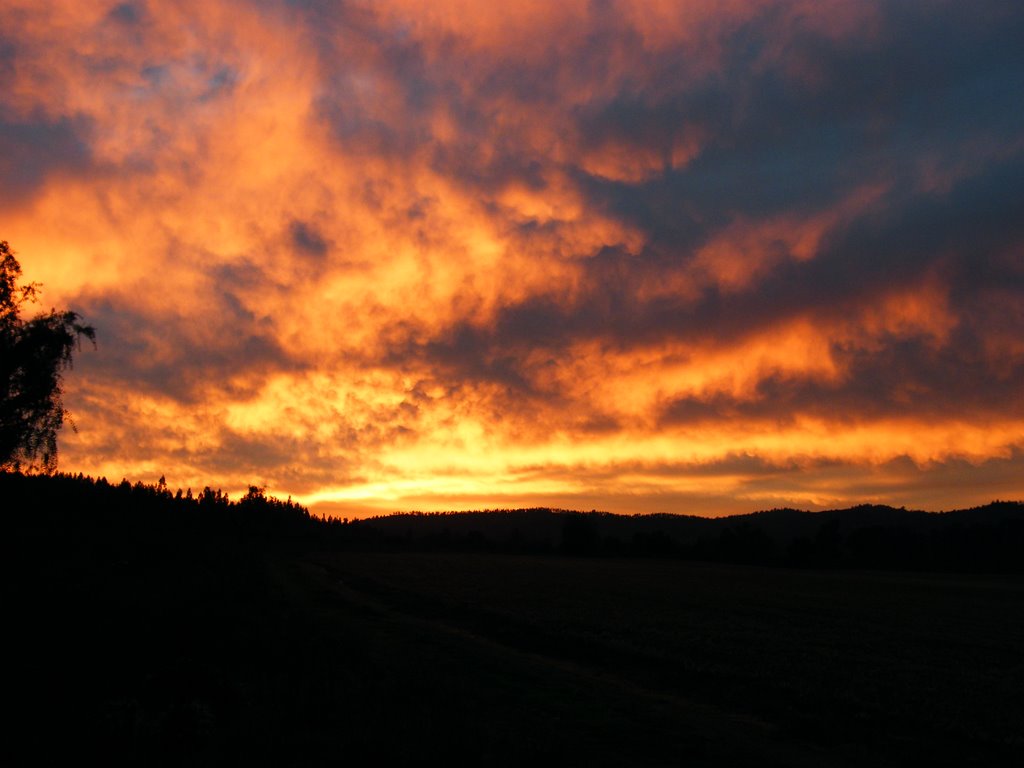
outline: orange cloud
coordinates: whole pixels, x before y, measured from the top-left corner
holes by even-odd
[[[917,3],[784,2],[442,3],[213,2],[32,3],[10,0],[0,11],[0,230],[50,304],[73,307],[99,328],[99,348],[82,352],[66,393],[80,431],[61,436],[63,469],[241,491],[254,481],[323,509],[356,513],[403,508],[459,508],[528,504],[716,514],[778,504],[828,506],[867,500],[949,506],[980,501],[972,476],[1011,496],[1024,442],[1021,231],[1023,14],[989,3],[935,13]]]

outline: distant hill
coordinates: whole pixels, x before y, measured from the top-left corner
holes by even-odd
[[[720,518],[661,514],[636,516],[542,508],[451,513],[402,513],[353,521],[317,519],[299,504],[270,498],[255,486],[240,500],[232,502],[223,493],[207,488],[195,494],[158,485],[118,483],[65,474],[28,476],[17,473],[0,473],[0,495],[8,512],[4,521],[7,531],[39,541],[49,537],[69,539],[86,534],[117,546],[166,547],[183,540],[208,543],[246,541],[301,548],[406,551],[470,551],[624,557],[665,557],[730,563],[822,568],[839,567],[998,573],[1024,573],[1024,502],[996,501],[981,507],[937,513],[868,505],[815,513],[793,509],[776,509]]]
[[[458,513],[406,513],[371,518],[347,524],[353,546],[418,550],[436,549],[564,553],[573,555],[658,556],[725,562],[812,567],[855,567],[980,572],[1024,572],[1024,502],[996,501],[981,507],[937,513],[868,505],[814,513],[793,509],[777,509],[719,518],[664,514],[636,516],[539,508]]]

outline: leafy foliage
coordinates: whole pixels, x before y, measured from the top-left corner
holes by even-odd
[[[78,347],[82,336],[95,341],[95,329],[84,324],[76,312],[51,310],[26,320],[20,316],[23,305],[38,301],[38,284],[19,285],[21,268],[7,241],[0,241],[0,468],[12,469],[25,468],[52,472],[57,466],[57,434],[68,414],[63,405],[62,374],[72,364],[72,354]]]

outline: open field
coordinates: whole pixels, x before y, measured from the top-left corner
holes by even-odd
[[[378,760],[393,764],[420,764],[430,755],[461,762],[511,765],[544,758],[591,765],[900,765],[923,760],[932,765],[1013,765],[1023,753],[1024,671],[1024,579],[1007,577],[801,571],[646,560],[467,554],[389,554],[289,551],[252,541],[92,537],[84,530],[9,543],[4,599],[13,633],[5,691],[18,710],[5,751],[19,762],[51,763],[67,749],[125,763],[209,765],[236,762],[307,764]]]
[[[726,757],[725,744],[742,756],[788,764],[805,759],[823,764],[904,764],[923,757],[934,763],[981,764],[1024,751],[1021,732],[1024,691],[1024,580],[858,572],[815,572],[648,561],[458,555],[375,555],[331,555],[318,559],[322,577],[336,580],[343,593],[369,600],[393,620],[414,621],[426,638],[436,633],[458,633],[535,665],[566,665],[609,695],[629,698],[661,714],[663,730],[647,728],[647,737],[666,746],[680,736],[701,744],[707,758]],[[603,741],[613,743],[623,735],[604,734]],[[671,754],[652,752],[661,762]]]

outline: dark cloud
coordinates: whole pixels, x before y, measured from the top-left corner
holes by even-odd
[[[704,146],[691,162],[654,179],[634,183],[579,176],[580,185],[594,204],[640,227],[656,242],[684,254],[738,213],[757,215],[815,210],[860,184],[879,179],[914,182],[922,157],[932,153],[948,162],[970,149],[971,141],[993,145],[1019,139],[1024,126],[1024,20],[1018,14],[990,23],[998,4],[983,3],[978,16],[973,6],[943,6],[940,14],[922,3],[886,3],[878,34],[838,41],[787,26],[792,23],[778,12],[758,16],[722,41],[727,57],[722,67],[696,81],[686,76],[686,51],[672,51],[655,66],[662,72],[603,101],[595,101],[577,112],[578,132],[586,145],[622,145],[638,152],[658,146],[667,154],[674,139],[689,134],[700,136]]]
[[[662,426],[712,424],[725,422],[792,426],[799,417],[814,416],[836,426],[894,418],[922,422],[938,422],[954,413],[962,419],[978,423],[1024,418],[1024,358],[1012,361],[996,375],[992,363],[968,342],[936,348],[929,341],[912,340],[891,340],[878,349],[833,350],[843,374],[838,382],[823,381],[807,376],[794,377],[774,374],[763,377],[752,391],[741,396],[717,393],[676,398],[664,405],[659,418]]]
[[[15,62],[16,64],[17,47],[14,40],[9,39],[0,32],[0,85],[5,88],[9,87],[13,80],[16,72]]]
[[[92,165],[91,140],[94,124],[90,118],[83,116],[66,116],[52,117],[40,112],[21,118],[0,101],[0,203],[11,206],[25,203],[30,200],[43,184],[52,176],[84,174]]]
[[[118,23],[130,26],[139,23],[142,19],[144,15],[144,7],[141,3],[126,2],[117,5],[109,11],[107,18]]]
[[[297,250],[306,255],[318,258],[322,258],[328,253],[329,245],[320,232],[312,225],[302,220],[293,220],[289,226],[289,233],[293,244]]]
[[[129,387],[136,392],[167,397],[182,403],[194,403],[210,396],[211,390],[231,397],[244,398],[251,396],[268,376],[278,372],[299,370],[303,367],[277,341],[273,328],[247,310],[233,293],[224,290],[214,303],[188,317],[157,309],[140,309],[123,300],[84,298],[81,305],[81,314],[97,329],[98,345],[94,352],[81,356],[80,368],[84,376]]]
[[[673,341],[735,344],[772,326],[805,316],[834,324],[884,302],[897,290],[913,292],[931,275],[947,289],[957,330],[940,343],[924,330],[896,331],[875,338],[870,349],[838,346],[832,350],[838,362],[849,371],[859,395],[818,383],[803,384],[800,393],[773,393],[775,416],[791,407],[842,402],[854,412],[879,415],[887,408],[902,408],[899,391],[917,389],[928,408],[938,411],[980,395],[986,408],[1019,394],[1016,388],[992,375],[995,368],[1019,370],[1024,362],[990,358],[982,347],[993,323],[1002,324],[1004,334],[1024,335],[1020,314],[1002,311],[997,318],[990,317],[991,291],[1024,292],[1024,274],[1019,261],[1006,257],[1024,242],[1024,161],[1024,155],[982,168],[946,193],[914,193],[903,190],[883,198],[877,206],[829,231],[816,257],[808,261],[786,258],[769,274],[742,291],[726,293],[711,285],[694,298],[651,291],[661,278],[685,270],[686,263],[653,250],[636,255],[606,248],[581,265],[580,289],[573,295],[539,294],[502,307],[488,326],[459,323],[437,338],[413,339],[395,357],[421,356],[429,362],[453,370],[455,376],[500,382],[519,394],[533,392],[526,353],[545,349],[556,355],[566,354],[573,343],[600,340],[620,350]],[[714,403],[706,404],[705,416],[736,417],[755,414]],[[673,419],[681,418],[690,406],[676,404]]]
[[[281,424],[282,429],[272,434],[243,434],[228,428],[222,428],[205,455],[191,457],[219,472],[258,479],[262,482],[272,478],[275,485],[292,488],[296,493],[310,492],[319,486],[344,479],[349,482],[358,481],[360,477],[352,473],[359,470],[354,462],[335,453],[326,455],[314,446],[287,433],[288,424]]]
[[[920,3],[881,3],[877,30],[836,39],[792,19],[783,6],[770,6],[718,39],[725,58],[708,73],[685,46],[649,52],[637,32],[616,18],[614,7],[594,6],[587,34],[572,42],[572,56],[554,51],[545,59],[475,58],[455,39],[426,50],[427,42],[393,35],[365,20],[345,28],[373,50],[372,76],[399,94],[403,119],[373,113],[353,91],[351,66],[340,43],[325,49],[323,57],[340,71],[321,99],[321,112],[343,144],[355,143],[388,156],[409,157],[429,146],[435,170],[490,193],[516,182],[539,192],[546,189],[552,162],[523,141],[521,126],[551,117],[551,104],[572,103],[574,94],[557,91],[558,83],[589,86],[596,94],[567,112],[575,129],[570,136],[583,150],[617,146],[666,156],[665,172],[635,183],[596,177],[579,166],[566,168],[592,206],[641,229],[652,251],[684,260],[741,214],[756,217],[823,212],[861,185],[883,181],[897,188],[884,202],[897,208],[889,217],[907,216],[902,228],[920,238],[930,222],[914,220],[921,161],[951,166],[964,154],[978,153],[981,170],[1002,160],[985,156],[984,149],[1017,139],[1024,130],[1024,20],[996,3],[981,3],[977,8],[945,4],[937,11]],[[442,142],[424,130],[423,117],[440,104],[459,127],[454,138]],[[910,261],[883,247],[845,261],[859,271],[866,259],[890,260],[893,271],[913,272]],[[698,136],[699,152],[686,165],[670,167],[671,147],[688,135]],[[687,315],[706,326],[705,313],[673,309],[657,313],[685,329]],[[628,63],[625,72],[609,72],[609,62],[617,54]],[[830,285],[819,283],[817,292],[828,298]],[[717,297],[707,296],[704,302],[713,313]],[[643,271],[650,261],[636,260],[632,266]],[[600,264],[588,278],[601,282]],[[610,79],[612,89],[591,87]]]
[[[198,96],[199,101],[208,101],[217,98],[223,98],[229,96],[233,90],[240,74],[233,67],[221,66],[214,71],[207,79],[206,90]]]
[[[443,338],[430,340],[418,347],[414,341],[407,346],[390,350],[389,359],[403,365],[418,359],[434,365],[441,371],[447,371],[451,379],[458,381],[481,381],[499,384],[520,397],[537,395],[517,350],[503,349],[494,343],[493,337],[467,324],[461,324]]]

